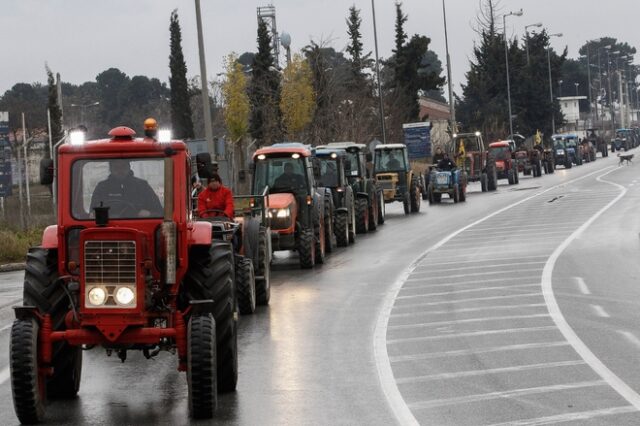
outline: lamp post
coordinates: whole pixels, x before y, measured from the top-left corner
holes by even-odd
[[[509,70],[508,51],[508,43],[506,31],[506,20],[507,16],[517,16],[519,17],[523,15],[523,10],[521,9],[517,12],[510,12],[507,14],[503,15],[503,28],[504,32],[505,54],[506,71],[507,87],[508,103],[509,121],[510,137],[513,137],[512,108],[511,107],[510,82]]]
[[[86,108],[87,108],[99,105],[101,103],[98,101],[95,102],[86,104],[73,104],[75,103],[70,104],[71,107],[75,107],[80,108],[80,123],[81,125],[85,125],[84,121]]]
[[[578,91],[580,83],[579,82],[575,82],[574,84],[576,89],[576,97],[579,96],[579,92]]]
[[[375,12],[375,1],[371,0],[373,22],[374,34],[374,40],[376,60],[376,74],[378,90],[379,100],[380,102],[379,107],[383,144],[386,144],[386,135],[385,122],[384,109],[383,96],[381,84],[379,62],[376,19]]]
[[[542,26],[542,23],[537,23],[533,24],[527,25],[525,27],[525,32],[526,36],[525,43],[526,50],[527,64],[528,66],[530,64],[530,60],[529,49],[528,45],[529,37],[528,28],[534,27],[538,27],[538,28]]]
[[[550,93],[551,111],[551,115],[552,135],[555,134],[555,120],[554,101],[553,92],[552,75],[551,71],[550,50],[550,43],[548,43],[547,48],[548,66],[549,88]],[[549,41],[553,37],[561,37],[563,36],[562,32],[548,35]]]
[[[200,69],[201,89],[201,93],[205,130],[205,135],[208,146],[216,159],[217,155],[217,149],[213,139],[213,133],[211,115],[209,100],[208,83],[207,78],[205,52],[204,53],[203,31],[201,15],[200,0],[195,0],[196,22],[197,29],[198,47]]]
[[[445,35],[445,47],[446,51],[447,71],[447,76],[449,96],[449,103],[451,126],[451,141],[453,141],[453,134],[457,132],[457,125],[455,111],[455,104],[453,96],[451,64],[448,45],[448,39],[447,26],[446,13],[445,0],[442,0],[443,15]]]

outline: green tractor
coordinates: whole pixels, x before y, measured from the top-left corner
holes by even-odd
[[[344,149],[346,152],[346,158],[349,167],[345,169],[346,178],[353,191],[355,198],[356,222],[356,229],[358,233],[364,233],[376,230],[378,226],[383,224],[385,220],[385,207],[382,189],[371,176],[367,168],[367,162],[370,161],[371,156],[366,154],[366,145],[352,142],[334,142],[327,145],[318,147],[318,149],[326,148],[329,149]]]

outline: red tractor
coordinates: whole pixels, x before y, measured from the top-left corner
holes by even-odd
[[[314,177],[314,164],[309,147],[299,143],[281,143],[259,149],[253,155],[253,178],[252,193],[268,193],[266,209],[271,228],[271,242],[273,251],[290,250],[298,251],[300,268],[311,268],[316,264],[325,263],[325,243],[331,243],[325,238],[332,235],[331,191],[317,186]]]
[[[485,148],[481,133],[478,131],[474,133],[453,134],[452,144],[449,147],[450,156],[454,157],[459,168],[464,171],[469,182],[480,182],[482,192],[497,190],[497,178],[496,163],[489,155]]]
[[[509,184],[509,185],[518,184],[519,180],[518,167],[516,163],[513,159],[512,141],[497,141],[499,142],[494,142],[489,145],[489,156],[495,160],[496,170],[498,179],[507,179]]]
[[[175,140],[161,131],[162,138],[156,139],[157,132],[149,132],[146,138],[134,138],[135,132],[126,126],[110,130],[108,139],[85,142],[81,137],[71,135],[70,142],[59,147],[56,184],[58,191],[57,224],[46,228],[40,246],[31,249],[27,256],[22,306],[15,307],[16,319],[11,328],[10,347],[11,382],[15,412],[22,423],[34,423],[43,420],[47,398],[72,398],[79,392],[83,348],[105,348],[107,356],[115,352],[124,363],[128,351],[140,349],[146,358],[152,358],[162,351],[177,353],[179,371],[186,372],[190,416],[197,418],[211,418],[216,408],[218,392],[235,391],[237,379],[237,317],[233,274],[234,256],[231,243],[212,240],[211,223],[194,221],[190,199],[191,159],[184,142]],[[42,184],[54,183],[52,162],[44,159]]]

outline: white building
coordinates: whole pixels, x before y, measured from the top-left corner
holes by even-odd
[[[558,97],[558,101],[560,105],[560,108],[566,123],[564,127],[564,131],[577,131],[585,128],[585,124],[583,120],[582,121],[580,115],[579,102],[582,100],[586,100],[587,96],[571,96],[567,97]]]

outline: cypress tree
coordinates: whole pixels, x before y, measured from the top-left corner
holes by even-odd
[[[171,13],[170,24],[170,78],[169,78],[171,93],[171,118],[173,130],[175,137],[185,139],[194,138],[194,129],[190,104],[190,99],[186,74],[187,70],[181,46],[181,30],[176,9]]]
[[[48,101],[47,106],[49,111],[51,122],[51,137],[54,144],[61,139],[63,135],[62,128],[61,117],[62,115],[60,107],[58,103],[57,88],[53,74],[49,67],[45,63],[46,74],[47,72],[48,90]],[[45,143],[45,158],[51,158],[51,154],[49,150],[49,145]]]

